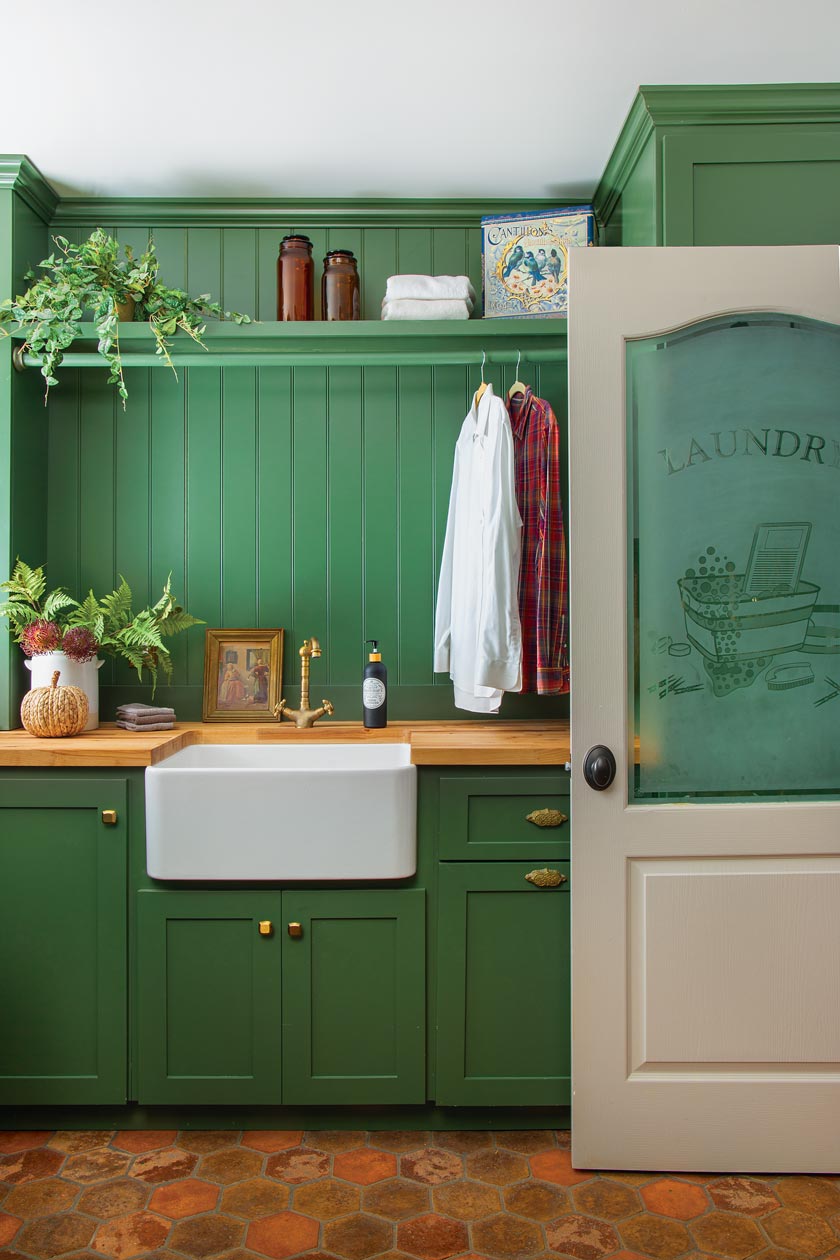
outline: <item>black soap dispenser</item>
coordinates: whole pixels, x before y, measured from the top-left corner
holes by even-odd
[[[369,662],[365,668],[363,682],[363,723],[366,728],[384,728],[387,724],[387,669],[383,663],[377,640],[367,640],[373,649],[369,654]]]

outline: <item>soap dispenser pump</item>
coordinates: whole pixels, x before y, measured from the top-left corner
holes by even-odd
[[[364,671],[363,686],[363,722],[365,728],[384,728],[387,724],[387,669],[383,663],[377,640],[373,639],[365,642],[372,645],[372,650],[369,654],[369,661]]]

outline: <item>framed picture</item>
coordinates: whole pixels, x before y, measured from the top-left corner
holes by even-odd
[[[273,709],[280,701],[284,634],[283,629],[206,629],[203,711],[203,721],[234,721],[253,722],[274,720]]]

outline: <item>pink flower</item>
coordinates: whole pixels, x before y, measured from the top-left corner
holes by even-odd
[[[69,629],[65,632],[62,645],[62,649],[69,658],[79,663],[83,663],[92,660],[97,654],[98,644],[92,632],[85,627],[77,626]]]
[[[24,627],[21,638],[21,646],[27,656],[43,654],[59,649],[61,642],[61,631],[58,625],[54,622],[43,619],[39,619]]]

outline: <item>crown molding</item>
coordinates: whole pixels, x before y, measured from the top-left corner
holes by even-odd
[[[598,221],[603,224],[609,221],[616,203],[630,176],[648,140],[654,131],[655,125],[641,90],[632,104],[593,197],[593,204]]]
[[[50,223],[54,217],[59,201],[59,196],[38,168],[24,155],[0,155],[0,190],[9,190],[15,192],[46,223]]]

